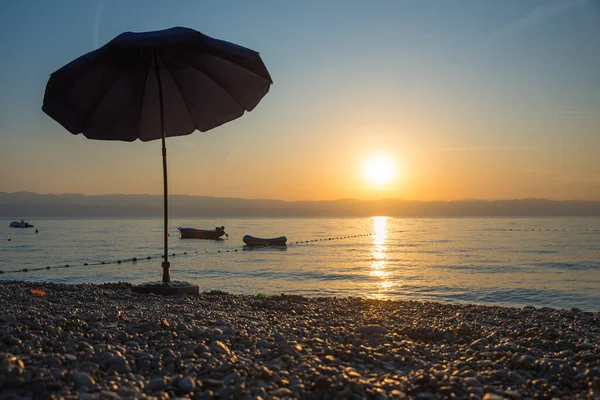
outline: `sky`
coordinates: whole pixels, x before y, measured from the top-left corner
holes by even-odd
[[[258,1],[54,0],[0,1],[0,191],[13,192],[108,194],[162,194],[161,141],[114,142],[90,140],[81,135],[72,135],[40,110],[48,76],[70,61],[101,46],[124,31],[148,31],[184,26],[259,52],[275,83],[254,111],[210,131],[167,139],[170,194],[181,194],[291,200],[376,199],[441,200],[531,198],[600,200],[600,0],[496,0]]]

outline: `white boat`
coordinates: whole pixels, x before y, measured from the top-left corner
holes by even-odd
[[[9,226],[9,227],[14,228],[31,228],[35,226],[28,223],[23,220],[19,221],[12,221]]]

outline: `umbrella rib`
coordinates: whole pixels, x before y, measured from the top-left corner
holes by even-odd
[[[248,111],[247,107],[231,93],[219,82],[214,77],[214,76],[198,68],[192,64],[185,62],[181,60],[175,56],[172,57],[175,58],[187,65],[193,68],[199,72],[205,75],[211,81],[220,88],[224,91],[233,99],[246,111]],[[265,79],[244,68],[243,69],[251,74],[262,79]],[[231,63],[233,64],[237,66],[237,64]],[[224,61],[231,62],[226,60]],[[218,58],[221,59],[223,58]]]
[[[132,64],[135,68],[140,62],[132,62],[131,64],[124,68],[118,78],[114,80],[112,84],[108,85],[107,89],[105,90],[100,99],[94,106],[84,122],[82,132],[85,132],[90,121],[95,114],[98,108],[102,103],[108,94],[121,80],[125,75],[128,72],[132,69]]]
[[[150,62],[148,65],[148,69],[146,73],[146,78],[144,81],[144,89],[142,90],[140,104],[140,108],[138,121],[137,130],[137,137],[141,139],[141,128],[143,115],[144,105],[144,100],[145,98],[148,79],[148,77],[150,73],[152,65]]]
[[[175,84],[175,86],[180,94],[182,98],[188,112],[188,114],[194,125],[194,129],[198,129],[197,123],[196,122],[193,116],[190,108],[184,95],[179,86],[179,83],[173,74],[171,74],[168,68],[165,68],[165,70],[171,78]],[[161,57],[161,62],[162,60],[164,64],[164,59],[163,61]]]

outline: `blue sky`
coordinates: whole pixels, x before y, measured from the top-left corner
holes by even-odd
[[[117,143],[90,141],[80,135],[75,138],[40,111],[48,75],[75,58],[102,45],[124,31],[146,31],[181,25],[259,51],[275,82],[270,92],[254,111],[213,131],[168,140],[172,193],[277,199],[394,198],[433,199],[538,197],[600,199],[600,45],[600,2],[593,0],[362,1],[98,1],[5,1],[0,3],[0,172],[0,191],[111,193],[161,193],[160,143]],[[394,160],[399,170],[395,182],[377,186],[363,180],[360,172],[366,158],[381,153]]]

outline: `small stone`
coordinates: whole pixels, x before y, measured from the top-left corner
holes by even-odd
[[[220,354],[230,355],[231,351],[228,346],[223,343],[219,341],[215,341],[210,345],[210,349],[214,352]]]
[[[481,338],[471,343],[470,347],[476,349],[481,350],[485,349],[485,347],[489,345],[489,341],[485,338]]]
[[[119,373],[124,373],[131,372],[131,368],[128,363],[126,359],[122,356],[116,356],[107,361],[107,366],[111,366],[110,367],[108,371],[110,372],[113,371]]]
[[[100,396],[98,397],[104,400],[120,400],[120,396],[116,393],[112,391],[108,390],[102,390],[99,394]]]
[[[201,380],[203,387],[204,387],[212,389],[216,388],[220,388],[224,386],[224,382],[223,380],[209,379],[202,379],[202,382]]]
[[[194,353],[195,353],[198,355],[202,353],[205,353],[209,351],[209,348],[203,344],[198,344],[194,349]]]
[[[575,353],[571,350],[563,350],[565,351],[561,351],[558,355],[558,357],[563,358],[569,358],[575,355]]]
[[[593,345],[592,343],[587,343],[581,343],[576,346],[576,349],[577,351],[592,350],[594,346]]]
[[[163,378],[154,378],[145,387],[147,392],[151,392],[160,391],[164,390],[165,386],[165,383]]]
[[[594,361],[598,361],[599,359],[600,358],[593,353],[591,352],[586,352],[581,355],[581,356],[584,361],[592,362]]]
[[[293,392],[289,389],[285,388],[279,388],[270,393],[273,396],[278,397],[280,398],[293,396]]]
[[[75,388],[80,388],[85,386],[86,387],[91,388],[96,384],[95,380],[86,373],[81,372],[79,373],[74,373],[71,377],[71,378],[75,385]]]
[[[595,377],[600,377],[600,367],[594,367],[596,368],[587,369],[585,372],[585,376],[591,379],[592,379]]]
[[[259,348],[263,348],[272,349],[278,346],[276,344],[263,339],[262,339],[258,341],[257,346]]]
[[[0,321],[7,323],[16,322],[17,320],[15,316],[11,314],[5,314],[1,316],[0,317]]]
[[[331,386],[331,382],[329,378],[325,376],[321,375],[322,376],[318,376],[314,381],[314,384],[316,388],[327,388]]]
[[[475,377],[466,377],[464,380],[466,384],[470,387],[481,387],[482,385],[480,381]]]
[[[483,398],[483,400],[504,400],[504,397],[498,395],[493,393],[486,393]]]
[[[12,336],[10,336],[5,339],[4,338],[4,343],[8,346],[21,346],[22,342],[19,338]]]
[[[188,376],[186,376],[178,382],[178,388],[184,392],[187,393],[191,392],[195,389],[196,385],[194,379]]]
[[[397,399],[406,399],[407,397],[407,395],[403,392],[397,389],[393,389],[395,390],[392,390],[390,394],[391,394],[392,398]]]
[[[516,383],[521,383],[525,381],[524,377],[518,373],[513,371],[510,371],[508,374],[508,379]]]
[[[387,329],[385,327],[378,325],[365,325],[358,328],[357,332],[365,336],[378,335],[384,335],[387,333]]]
[[[239,373],[235,372],[232,373],[224,377],[223,380],[226,385],[234,385],[239,383],[242,382],[243,378],[241,377]]]
[[[137,387],[129,386],[123,386],[118,389],[117,394],[122,397],[130,399],[137,399],[141,397],[140,395],[140,391]]]
[[[436,398],[433,393],[425,391],[426,392],[420,392],[415,395],[416,399],[429,400],[431,399],[432,400]]]

